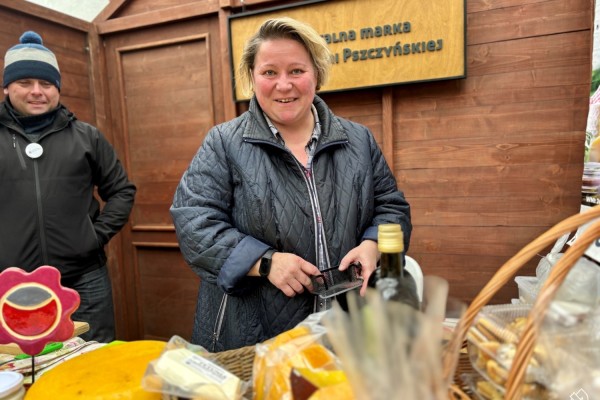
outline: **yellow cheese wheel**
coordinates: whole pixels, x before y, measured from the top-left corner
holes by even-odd
[[[54,399],[69,400],[73,399],[100,400],[120,399],[125,400],[161,400],[161,393],[145,391],[141,386],[141,382],[149,362],[159,357],[166,343],[159,341],[142,340],[103,347],[68,360],[43,374],[28,390],[25,399],[30,400]]]

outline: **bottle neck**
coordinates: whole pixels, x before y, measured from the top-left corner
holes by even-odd
[[[404,267],[402,253],[381,253],[380,266],[381,266],[380,275],[381,278],[402,278],[404,275]]]

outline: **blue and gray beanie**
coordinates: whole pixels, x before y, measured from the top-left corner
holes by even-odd
[[[7,51],[4,59],[4,64],[3,87],[7,87],[11,83],[17,80],[25,78],[32,78],[45,80],[53,84],[60,90],[61,84],[61,75],[55,55],[47,48],[43,46],[43,42],[41,36],[35,32],[31,31],[26,31],[20,38],[20,44],[15,45]]]

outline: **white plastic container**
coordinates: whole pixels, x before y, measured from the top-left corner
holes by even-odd
[[[0,371],[0,400],[23,400],[25,393],[25,389],[23,385],[23,375],[19,373],[11,371]]]
[[[529,304],[533,304],[537,298],[538,292],[538,278],[534,276],[516,276],[514,279],[518,287],[519,295],[519,299],[522,303]]]

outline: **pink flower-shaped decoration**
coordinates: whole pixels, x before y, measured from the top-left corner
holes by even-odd
[[[18,268],[11,267],[0,273],[0,344],[17,343],[24,353],[32,356],[41,352],[47,343],[67,340],[73,335],[74,325],[70,317],[78,307],[80,302],[79,294],[75,290],[63,287],[60,283],[60,273],[56,268],[49,266],[41,266],[30,274]]]

